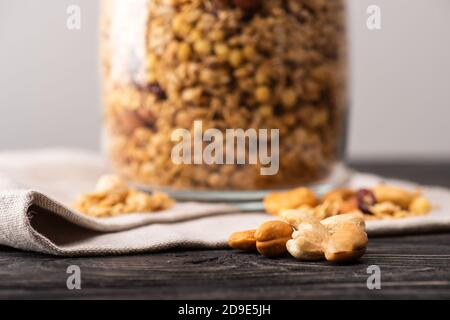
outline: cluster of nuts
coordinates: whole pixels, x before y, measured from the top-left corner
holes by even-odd
[[[300,210],[281,211],[280,218],[285,221],[269,221],[264,223],[256,230],[251,230],[235,233],[230,236],[228,243],[231,248],[252,252],[257,251],[264,256],[272,258],[284,255],[288,252],[297,259],[304,261],[317,261],[325,259],[332,262],[347,262],[357,260],[365,253],[368,241],[367,235],[365,231],[365,224],[363,216],[357,213],[345,214],[331,217],[321,221],[310,214]]]
[[[366,220],[402,218],[427,214],[431,211],[431,205],[427,198],[422,196],[420,191],[410,191],[394,186],[384,184],[380,184],[372,188],[355,190],[349,189],[339,189],[331,191],[320,198],[308,188],[299,188],[285,192],[273,193],[266,196],[264,200],[265,210],[271,214],[277,216],[284,210],[296,209],[309,214],[321,220],[338,215],[355,212],[363,214]]]
[[[284,188],[325,178],[339,159],[339,148],[345,115],[346,77],[345,9],[343,0],[326,1],[320,0],[168,0],[128,1],[125,8],[114,9],[118,1],[104,0],[102,36],[102,61],[104,80],[105,121],[107,132],[107,147],[113,165],[117,172],[128,179],[145,185],[181,189],[246,190]],[[192,131],[194,120],[201,120],[206,128],[215,128],[224,132],[227,128],[252,129],[280,129],[280,171],[275,176],[260,176],[261,165],[179,165],[171,162],[171,150],[175,143],[171,139],[172,131],[180,128]],[[117,21],[130,20],[121,27],[117,27]],[[143,3],[144,7],[134,10],[129,9]],[[123,16],[126,8],[131,13],[129,17]]]
[[[123,180],[117,176],[113,175],[105,175],[97,181],[96,191],[80,196],[78,200],[73,204],[73,208],[78,211],[87,215],[95,217],[107,217],[120,215],[128,213],[149,212],[159,211],[170,208],[175,202],[165,194],[161,193],[157,193],[149,194],[129,188]]]

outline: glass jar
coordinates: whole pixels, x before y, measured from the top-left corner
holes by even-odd
[[[179,197],[240,198],[260,198],[267,190],[282,189],[302,185],[325,187],[342,182],[341,162],[346,124],[347,93],[345,0],[103,0],[101,55],[103,71],[103,90],[106,149],[115,171],[142,188],[167,190]],[[215,162],[201,156],[211,142],[222,143],[223,149],[210,154]],[[244,133],[244,144],[227,135],[229,131]],[[194,143],[175,151],[181,141],[190,140]],[[182,160],[175,156],[180,150],[184,151]],[[268,174],[263,174],[262,168],[272,167]],[[261,155],[261,150],[265,150],[271,161]]]

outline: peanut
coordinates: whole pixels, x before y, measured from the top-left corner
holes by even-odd
[[[257,229],[255,234],[257,251],[261,254],[267,257],[275,257],[283,255],[287,252],[286,243],[291,239],[293,230],[290,224],[282,221],[269,221],[264,223]]]
[[[231,234],[228,240],[228,243],[231,248],[246,251],[256,251],[256,240],[255,236],[256,230],[249,230],[245,231],[238,232]]]

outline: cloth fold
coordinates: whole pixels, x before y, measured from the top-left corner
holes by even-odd
[[[62,256],[77,256],[125,254],[144,252],[155,252],[174,248],[185,249],[203,249],[225,248],[229,234],[239,230],[252,229],[271,217],[261,212],[251,213],[242,213],[236,208],[227,204],[187,203],[178,203],[169,210],[153,213],[138,213],[109,218],[96,218],[85,216],[70,209],[67,205],[81,193],[92,190],[98,177],[105,172],[105,165],[100,156],[81,151],[57,149],[52,150],[0,153],[0,244],[23,250],[39,252]],[[439,231],[450,231],[450,190],[436,187],[422,187],[424,194],[436,206],[431,215],[396,220],[370,221],[366,224],[369,236],[395,235]],[[382,181],[399,185],[408,188],[415,188],[419,186],[403,181],[387,180],[376,176],[353,172],[349,187],[369,187]]]

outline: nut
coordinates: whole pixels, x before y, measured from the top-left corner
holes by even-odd
[[[351,222],[345,222],[337,225],[334,229],[334,233],[330,235],[325,247],[325,256],[328,261],[335,262],[345,262],[357,260],[365,253],[368,241],[367,235],[364,229]]]
[[[340,202],[339,211],[340,214],[344,214],[352,212],[359,210],[357,198],[355,197],[354,197],[347,200]]]
[[[311,209],[313,214],[317,219],[322,220],[328,218],[328,217],[336,215],[340,213],[341,205],[341,201],[325,201],[325,202],[319,205],[312,209]]]
[[[129,189],[128,188],[126,184],[119,176],[115,175],[104,175],[98,179],[96,186],[96,192],[106,192],[104,193],[113,192],[125,192]]]
[[[335,262],[352,261],[358,259],[364,254],[368,242],[363,215],[358,213],[333,216],[320,222],[312,217],[302,216],[297,222],[304,220],[297,227],[297,231],[293,233],[293,239],[287,242],[287,249],[291,255],[300,260],[321,260],[325,258],[329,261]],[[283,211],[283,215],[288,217],[291,213]],[[296,216],[300,217],[300,213]]]
[[[255,97],[258,102],[262,103],[266,103],[270,100],[271,94],[270,90],[269,88],[265,86],[260,86],[262,87],[258,87],[255,92]]]
[[[100,217],[104,217],[115,216],[127,213],[138,212],[151,212],[163,210],[170,208],[174,204],[174,200],[165,194],[157,192],[149,194],[128,188],[124,181],[116,175],[105,175],[98,180],[95,192],[85,194],[79,197],[73,205],[74,209],[89,216]]]
[[[399,206],[403,209],[408,209],[411,204],[413,200],[418,195],[417,193],[409,192],[397,187],[386,185],[379,185],[372,189],[378,202],[391,202]]]
[[[286,243],[291,239],[293,230],[290,224],[282,221],[269,221],[262,224],[257,230],[255,234],[257,251],[261,254],[267,257],[276,257],[285,254],[287,250]]]
[[[418,197],[414,198],[409,206],[409,211],[417,215],[422,215],[427,213],[432,210],[431,209],[431,205],[429,201],[426,198],[422,197]]]
[[[299,225],[297,230],[292,235],[293,239],[288,241],[286,245],[287,249],[292,256],[300,260],[311,261],[324,260],[324,247],[328,241],[329,235],[325,227],[317,221],[310,220],[310,222],[306,222]]]
[[[243,56],[240,50],[238,49],[233,49],[229,54],[229,55],[228,59],[230,64],[234,67],[236,67],[236,68],[240,66],[243,60]],[[220,53],[224,55],[226,54],[226,50],[225,52],[220,52]],[[223,51],[224,48],[222,48],[222,51]]]
[[[352,199],[355,195],[355,193],[352,189],[344,188],[343,189],[339,189],[333,190],[325,194],[322,198],[322,202],[329,201],[333,201],[340,200],[344,201]]]
[[[237,249],[245,251],[256,251],[256,240],[255,236],[256,230],[247,230],[245,231],[237,232],[230,235],[228,242],[229,246],[234,249]]]
[[[267,212],[271,214],[276,215],[283,210],[296,209],[302,206],[314,207],[317,203],[317,199],[315,194],[310,189],[306,188],[298,188],[287,192],[273,193],[268,194],[264,200],[264,205]]]
[[[402,209],[397,205],[391,202],[382,202],[374,205],[370,207],[370,212],[374,215],[380,218],[389,218],[394,216],[398,213],[402,211]]]
[[[187,43],[181,43],[179,47],[177,53],[177,58],[181,61],[187,61],[190,59],[192,52],[192,50],[189,44]]]
[[[281,100],[281,101],[284,107],[289,108],[293,108],[297,103],[297,94],[295,90],[291,89],[287,89],[282,93]]]
[[[296,229],[298,230],[303,223],[312,224],[318,223],[319,221],[312,213],[309,209],[304,209],[302,210],[285,210],[281,211],[279,215],[281,219],[282,219],[291,225]]]
[[[328,218],[321,221],[321,223],[327,230],[330,234],[334,234],[339,226],[344,223],[351,223],[361,229],[365,229],[365,222],[363,214],[359,213],[347,213],[349,214],[344,214],[331,217]]]

